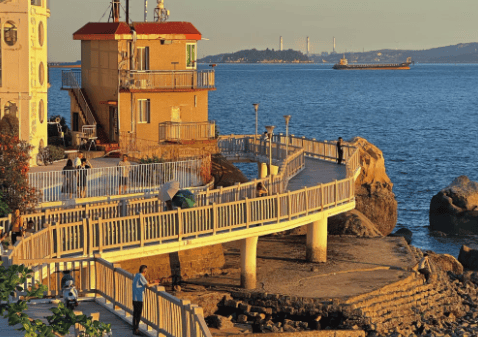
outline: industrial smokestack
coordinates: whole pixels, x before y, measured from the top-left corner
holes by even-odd
[[[333,53],[335,53],[336,43],[335,37],[333,37]]]
[[[310,41],[308,36],[306,39],[307,55],[308,56],[309,56],[310,50]]]
[[[114,22],[119,22],[120,12],[120,0],[113,0],[112,10],[112,14]]]
[[[280,38],[280,43],[279,50],[282,51],[283,49],[283,39],[281,35]]]

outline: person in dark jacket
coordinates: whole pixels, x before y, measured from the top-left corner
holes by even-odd
[[[337,147],[337,163],[340,164],[342,163],[343,159],[343,141],[342,137],[339,137],[336,145]]]

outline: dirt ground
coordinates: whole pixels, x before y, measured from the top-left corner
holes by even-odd
[[[257,287],[254,291],[302,297],[326,298],[345,298],[369,292],[399,280],[409,275],[410,269],[417,263],[411,251],[403,238],[363,238],[336,236],[329,236],[328,243],[328,258],[326,263],[310,263],[305,260],[306,243],[305,236],[284,236],[261,237],[258,244],[257,261]],[[226,261],[227,274],[188,280],[188,283],[203,285],[212,290],[232,291],[240,286],[240,241],[223,244]]]

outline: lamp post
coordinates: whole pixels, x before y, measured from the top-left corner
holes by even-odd
[[[253,104],[255,111],[255,115],[256,119],[255,124],[255,139],[257,139],[258,131],[258,113],[259,103],[255,103]]]
[[[289,141],[288,130],[289,124],[291,117],[291,115],[285,115],[282,117],[284,117],[286,125],[286,158],[288,155],[288,145]]]
[[[275,127],[270,125],[271,126],[266,126],[267,134],[268,132],[269,144],[269,174],[271,177],[272,169],[272,143],[273,131]]]

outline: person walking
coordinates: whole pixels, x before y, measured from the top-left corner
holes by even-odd
[[[129,182],[129,175],[131,168],[132,163],[128,161],[128,158],[126,154],[123,154],[123,160],[119,162],[117,166],[118,166],[120,178],[119,181],[119,190],[118,194],[122,194],[121,191],[123,188],[123,194],[126,194],[126,192]]]
[[[339,137],[336,145],[337,147],[337,157],[338,155],[337,163],[340,164],[342,163],[343,159],[343,141],[342,137]]]
[[[71,200],[74,189],[74,184],[76,176],[76,172],[75,168],[71,159],[68,159],[66,166],[63,168],[63,172],[62,173],[64,177],[63,182],[62,193],[69,194],[69,197]],[[80,161],[80,167],[81,165],[81,159]]]
[[[139,269],[139,273],[136,274],[133,280],[132,286],[133,288],[133,335],[141,335],[139,330],[139,326],[141,318],[143,306],[143,294],[146,287],[150,287],[160,284],[158,283],[149,283],[146,279],[147,269],[147,265],[141,265]]]

